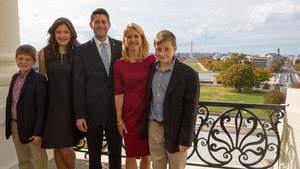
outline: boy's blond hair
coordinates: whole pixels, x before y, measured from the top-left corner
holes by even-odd
[[[122,59],[127,62],[130,61],[130,58],[128,49],[125,44],[125,40],[127,32],[128,32],[129,28],[131,28],[135,30],[140,34],[142,41],[142,43],[140,47],[139,48],[139,57],[137,59],[138,62],[142,60],[148,56],[149,50],[149,45],[144,32],[141,27],[134,23],[127,24],[123,32],[122,50]]]
[[[33,46],[29,45],[22,45],[17,48],[15,57],[17,58],[18,56],[22,54],[27,55],[32,57],[33,61],[37,60],[36,59],[36,50]]]
[[[159,32],[158,32],[155,37],[154,40],[154,47],[156,48],[157,45],[161,43],[166,41],[170,41],[173,47],[177,46],[176,43],[176,39],[175,35],[171,32],[167,30],[163,30]]]

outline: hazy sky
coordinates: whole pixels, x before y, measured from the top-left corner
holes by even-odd
[[[250,54],[275,53],[278,47],[282,54],[300,54],[300,0],[19,0],[20,31],[22,44],[28,43],[33,45],[39,50],[45,46],[48,38],[47,30],[58,17],[67,17],[72,21],[78,34],[78,40],[83,43],[92,38],[93,33],[89,26],[90,13],[96,8],[104,8],[109,12],[111,21],[111,28],[108,35],[121,41],[123,30],[128,23],[134,22],[141,26],[145,33],[150,46],[150,52],[154,52],[153,43],[153,38],[158,31],[167,29],[173,32],[177,38],[178,52],[190,52],[191,41],[194,43],[193,52],[221,52],[225,53],[230,52],[236,52]]]

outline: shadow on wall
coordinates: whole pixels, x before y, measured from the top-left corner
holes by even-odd
[[[298,142],[296,142],[294,131],[294,129],[285,124],[283,129],[282,142],[282,146],[280,158],[279,160],[280,164],[279,168],[282,169],[300,169],[299,158],[297,151],[297,146],[296,148]]]

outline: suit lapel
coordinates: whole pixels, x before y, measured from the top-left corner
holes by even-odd
[[[174,65],[175,63],[174,67],[173,72],[170,79],[166,93],[165,98],[166,99],[175,88],[179,82],[181,80],[183,71],[182,71],[180,63],[176,58]]]
[[[105,72],[106,76],[107,75],[105,67],[99,52],[95,42],[94,38],[89,42],[91,42],[90,46],[90,50],[92,53],[92,57],[94,57],[93,61],[94,60],[96,60],[98,63],[103,72]]]
[[[114,40],[109,37],[108,36],[110,43],[111,53],[110,68],[109,67],[110,71],[109,71],[111,75],[113,72],[113,65],[114,61],[118,58],[116,51],[116,45],[114,41]]]
[[[21,90],[19,98],[21,97],[27,87],[28,87],[29,83],[32,79],[35,73],[35,72],[32,68],[26,78]]]
[[[150,72],[149,70],[148,83],[148,88],[147,93],[149,103],[150,102],[152,98],[152,83],[155,70],[156,66],[157,66],[158,62],[155,62],[151,67]]]
[[[9,103],[10,104],[11,104],[12,94],[13,86],[16,79],[18,75],[18,73],[17,73],[13,75],[10,86],[9,91],[8,97]]]

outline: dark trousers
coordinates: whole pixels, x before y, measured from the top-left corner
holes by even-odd
[[[116,124],[111,122],[105,123],[107,124],[94,126],[92,125],[88,125],[88,129],[86,137],[87,137],[88,146],[89,158],[89,169],[102,169],[101,160],[101,155],[103,136],[103,130],[105,130],[105,133],[108,146],[109,158],[109,169],[121,169],[121,150],[122,138],[119,133]]]

